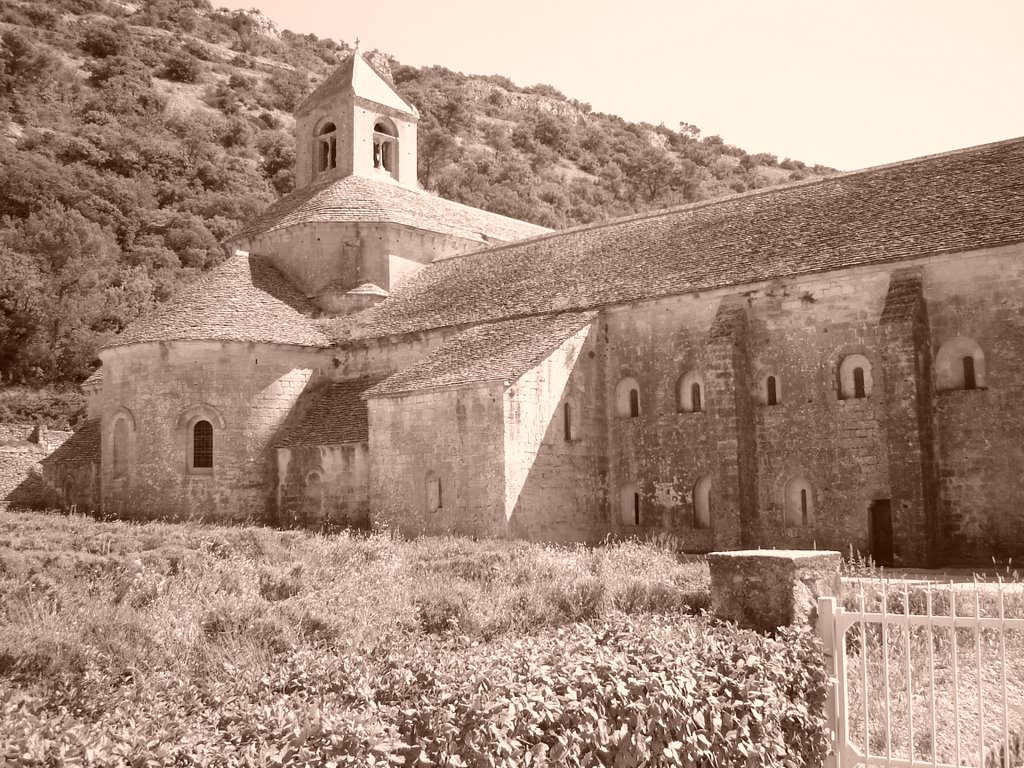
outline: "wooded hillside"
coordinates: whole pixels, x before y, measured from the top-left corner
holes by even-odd
[[[219,244],[261,209],[292,188],[293,137],[291,111],[350,51],[346,43],[283,31],[258,13],[215,10],[204,0],[145,0],[135,3],[100,0],[2,0],[0,14],[0,385],[67,386],[80,382],[94,366],[96,349],[121,329],[226,255]],[[439,67],[413,68],[376,54],[390,70],[399,91],[419,108],[419,175],[422,185],[444,197],[556,228],[802,179],[831,170],[763,154],[753,156],[685,123],[676,128],[633,123],[596,112],[545,84],[521,88],[503,76],[468,76]]]

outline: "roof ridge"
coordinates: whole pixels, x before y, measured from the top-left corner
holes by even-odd
[[[912,165],[940,158],[962,155],[1012,144],[1024,142],[1023,136],[940,152],[850,171],[842,171],[822,177],[792,182],[679,205],[639,212],[603,221],[589,223],[537,235],[519,240],[452,255],[441,261],[447,261],[493,253],[512,247],[517,247],[523,244],[584,231],[588,232],[622,224],[692,210],[697,210],[738,200],[756,197],[857,176],[868,173]]]

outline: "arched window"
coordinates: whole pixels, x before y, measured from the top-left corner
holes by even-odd
[[[802,477],[797,477],[790,480],[785,487],[785,527],[807,527],[813,525],[814,519],[814,497],[813,490],[809,483]]]
[[[625,378],[618,383],[615,394],[616,414],[621,417],[626,418],[637,418],[640,414],[640,407],[639,388],[635,379],[631,378]]]
[[[623,525],[630,526],[638,526],[641,522],[641,506],[639,490],[636,485],[631,483],[623,486],[620,491],[620,517]]]
[[[129,458],[130,425],[128,419],[122,416],[115,419],[112,434],[112,469],[114,478],[122,478],[128,474]]]
[[[781,382],[779,377],[773,370],[766,370],[758,374],[755,395],[756,400],[759,404],[767,406],[774,406],[780,404],[782,400]]]
[[[936,389],[942,391],[984,389],[986,385],[986,362],[984,354],[980,347],[973,339],[958,336],[947,340],[940,348],[935,357],[934,365],[936,382]]]
[[[704,410],[705,403],[704,392],[704,384],[702,376],[698,371],[689,371],[679,378],[676,385],[676,398],[677,412],[700,412]]]
[[[192,436],[191,469],[195,471],[212,470],[214,454],[213,427],[209,421],[202,419],[194,422],[191,431]]]
[[[867,398],[871,395],[873,384],[871,362],[862,354],[851,354],[843,358],[838,369],[838,398],[842,400]]]
[[[317,171],[322,172],[336,168],[337,164],[337,142],[336,127],[333,122],[327,122],[319,129],[317,137]]]
[[[392,122],[386,118],[381,117],[375,122],[373,136],[373,167],[387,172],[397,179],[398,163],[398,131]]]
[[[175,428],[182,431],[185,443],[187,472],[194,474],[212,474],[215,467],[215,430],[223,431],[226,427],[225,421],[217,409],[207,403],[198,403],[188,407],[178,414]]]
[[[693,527],[699,529],[710,529],[712,525],[710,497],[712,482],[710,476],[703,476],[695,485],[693,491]]]
[[[428,472],[426,479],[426,503],[427,511],[433,513],[443,509],[442,483],[440,478],[435,472]]]

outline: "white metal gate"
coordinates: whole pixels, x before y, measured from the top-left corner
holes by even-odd
[[[854,588],[853,610],[844,610],[834,597],[819,598],[817,631],[823,643],[831,685],[827,707],[832,720],[833,753],[827,765],[848,768],[856,765],[907,768],[911,766],[1010,768],[1024,763],[1024,583],[965,584],[903,583],[895,588],[884,580],[861,580],[845,586]]]

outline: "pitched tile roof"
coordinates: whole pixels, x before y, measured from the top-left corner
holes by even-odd
[[[41,460],[42,464],[51,463],[100,462],[101,453],[101,420],[97,417],[84,422],[81,427],[48,456]]]
[[[270,343],[317,347],[329,346],[329,341],[313,324],[309,316],[315,310],[286,278],[264,258],[256,256],[235,256],[189,286],[165,305],[163,309],[132,324],[111,342],[108,347],[155,341],[190,340],[215,340]]]
[[[514,380],[542,360],[568,337],[593,320],[595,312],[553,314],[521,318],[474,327],[447,340],[433,352],[411,366],[396,373],[366,392],[367,397],[387,396],[430,388],[449,387],[481,382]]]
[[[551,232],[546,228],[454,202],[426,192],[403,187],[392,181],[371,179],[359,176],[349,176],[338,180],[329,180],[308,186],[287,195],[271,206],[260,216],[231,239],[237,241],[298,224],[326,222],[367,222],[394,223],[483,243],[494,241],[508,242]]]
[[[80,387],[100,386],[103,382],[103,370],[101,366],[94,371],[81,383]]]
[[[1003,142],[711,201],[614,220],[433,262],[404,283],[388,300],[358,315],[322,324],[339,340],[364,338],[562,310],[575,310],[855,266],[882,263],[940,253],[964,251],[1024,241],[1024,137]]]
[[[274,442],[274,448],[301,445],[330,445],[368,441],[368,420],[366,403],[362,396],[364,392],[377,383],[380,378],[366,378],[357,380],[332,383],[317,391],[310,393],[312,400],[305,415]]]

